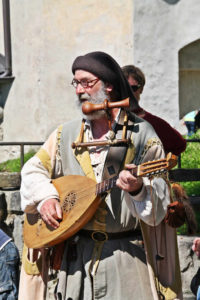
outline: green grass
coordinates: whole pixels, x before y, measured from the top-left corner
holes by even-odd
[[[181,158],[182,169],[183,168],[200,168],[200,143],[198,142],[193,142],[189,143],[188,141],[187,146],[187,147],[184,153],[182,153]],[[200,130],[199,130],[194,134],[192,135],[190,139],[200,139]]]
[[[20,158],[16,158],[18,159],[9,160],[5,162],[1,163],[0,164],[0,172],[19,172],[21,171],[21,167]],[[34,157],[35,152],[32,150],[30,151],[24,155],[24,162],[25,162],[31,158],[33,155]]]
[[[194,168],[200,168],[200,143],[192,142],[191,143],[187,143],[187,147],[184,153],[181,154],[181,168],[191,169]],[[195,182],[196,181],[192,182],[180,182],[180,183],[184,188],[188,196],[200,196],[200,183],[199,181]],[[177,233],[182,235],[187,234],[187,227],[185,223],[184,225],[177,229]],[[199,209],[195,209],[195,213],[197,222],[197,224],[200,224],[200,213]],[[200,130],[199,130],[194,134],[189,138],[196,139],[200,139]],[[200,232],[200,227],[199,225],[198,232],[199,234]],[[188,137],[184,137],[187,138],[188,140]]]
[[[200,143],[192,142],[187,144],[187,147],[185,151],[181,156],[181,167],[184,168],[200,168]],[[184,187],[186,191],[189,196],[194,195],[200,195],[200,182],[181,182],[182,186]],[[192,139],[200,139],[200,131],[199,129],[196,133],[191,136]]]

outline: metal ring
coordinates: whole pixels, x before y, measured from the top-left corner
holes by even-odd
[[[108,240],[108,234],[106,232],[100,231],[94,231],[91,235],[92,239],[96,242],[102,241],[103,242]],[[95,239],[95,235],[99,235],[98,234],[102,235],[102,238],[104,239],[99,239],[96,237]]]

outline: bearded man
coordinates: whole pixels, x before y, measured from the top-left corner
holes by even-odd
[[[76,147],[74,151],[70,144],[80,139],[81,120],[74,120],[63,125],[53,132],[37,154],[27,162],[22,171],[22,184],[21,188],[22,206],[25,212],[39,212],[45,223],[54,228],[58,228],[62,217],[62,212],[59,201],[59,194],[50,179],[65,175],[82,175],[99,182],[117,175],[116,187],[101,195],[101,202],[92,218],[75,236],[66,241],[56,294],[57,299],[90,300],[102,299],[106,300],[159,299],[182,299],[180,273],[176,244],[176,237],[174,229],[167,227],[163,221],[170,200],[167,184],[163,178],[155,178],[151,180],[132,175],[129,169],[144,162],[164,158],[164,151],[160,141],[150,124],[128,112],[128,133],[130,144],[117,147],[111,144],[93,145],[86,147]],[[75,88],[80,104],[88,101],[94,104],[100,104],[106,99],[112,103],[129,97],[133,106],[137,109],[137,103],[118,63],[110,56],[103,52],[93,52],[76,58],[72,66],[73,78],[72,83]],[[109,141],[114,138],[118,139],[122,137],[124,117],[127,113],[124,109],[112,108],[109,115],[109,123],[107,113],[103,111],[92,112],[86,115],[82,121],[82,128],[83,142]],[[138,227],[138,222],[140,222],[144,239],[145,248]]]

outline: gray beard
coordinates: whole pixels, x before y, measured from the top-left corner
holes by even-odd
[[[78,100],[79,108],[82,104],[81,99],[84,99],[93,104],[99,104],[103,103],[106,98],[109,102],[110,101],[110,97],[107,94],[105,90],[105,86],[102,82],[102,86],[101,88],[97,93],[92,96],[90,96],[86,93],[84,94],[78,95]],[[93,112],[90,114],[84,115],[86,119],[91,121],[92,120],[104,118],[106,116],[106,112],[103,110],[98,110],[100,111]]]

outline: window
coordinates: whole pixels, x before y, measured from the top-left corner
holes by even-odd
[[[12,64],[11,45],[11,41],[10,22],[10,0],[2,0],[2,5],[1,3],[0,10],[2,11],[3,19],[2,17],[3,22],[2,23],[4,24],[0,24],[2,30],[0,32],[0,38],[3,43],[0,43],[2,45],[4,45],[4,49],[0,49],[0,78],[12,77]],[[2,54],[3,52],[4,50],[4,54]]]

